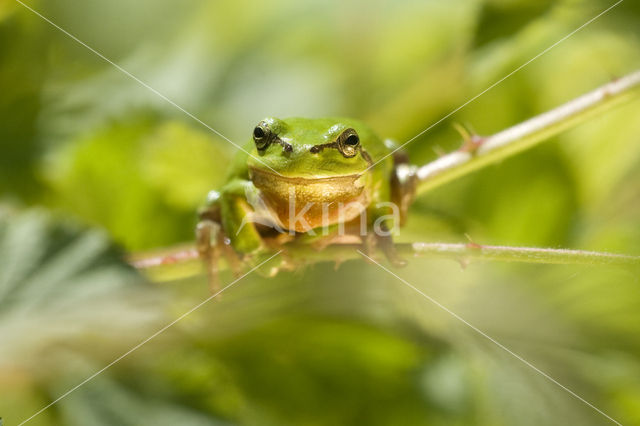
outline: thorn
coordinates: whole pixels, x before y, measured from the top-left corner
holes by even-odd
[[[477,134],[477,133],[474,128],[472,124],[467,122],[465,122],[464,127],[469,130],[469,132],[473,135]]]
[[[439,158],[440,158],[446,155],[447,154],[445,150],[438,145],[432,147],[433,150]]]
[[[470,263],[468,259],[464,258],[458,258],[457,260],[460,265],[461,269],[464,270],[466,269],[469,264]]]
[[[610,76],[610,82],[602,87],[603,94],[602,92],[603,98],[607,98],[614,95],[614,94],[612,90],[612,85],[613,85],[618,82],[620,78],[612,74]]]
[[[169,255],[162,259],[161,264],[164,265],[168,265],[172,264],[177,263],[177,258],[176,260],[175,256]]]
[[[334,271],[338,271],[338,270],[342,264],[343,264],[344,260],[338,259],[336,259],[334,265]]]
[[[460,134],[465,142],[469,142],[471,139],[471,134],[467,128],[461,124],[456,122],[455,122],[453,123],[452,124],[453,128]]]
[[[469,248],[476,249],[481,249],[482,247],[482,245],[475,243],[472,239],[469,234],[465,233],[465,237],[467,238],[469,242],[465,245]]]
[[[478,135],[473,134],[468,142],[467,140],[460,149],[460,151],[473,153],[485,142],[486,138]]]
[[[453,123],[453,127],[459,132],[462,137],[464,142],[459,151],[472,153],[476,151],[484,142],[487,138],[477,135],[472,129],[471,131],[466,127],[458,123]]]

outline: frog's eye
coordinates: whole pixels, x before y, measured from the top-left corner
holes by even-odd
[[[360,142],[359,136],[355,130],[351,128],[348,128],[341,133],[337,140],[338,144],[338,148],[343,155],[348,158],[353,157],[357,154],[358,149]]]
[[[254,129],[253,134],[253,138],[255,143],[258,150],[262,150],[266,149],[273,139],[274,134],[265,122],[260,122]]]

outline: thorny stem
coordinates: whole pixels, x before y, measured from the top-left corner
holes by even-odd
[[[457,255],[462,261],[479,260],[552,264],[613,265],[640,265],[640,256],[634,256],[610,253],[567,249],[535,248],[485,245],[479,245],[474,243],[462,244],[430,243],[412,243],[411,248],[417,255],[422,256],[428,255],[434,257],[440,256],[445,257],[453,257]]]
[[[568,102],[563,105],[488,137],[473,136],[467,139],[460,149],[423,166],[401,165],[397,171],[401,179],[410,176],[416,176],[418,183],[418,194],[432,189],[529,148],[605,110],[632,98],[640,87],[640,69]]]
[[[617,265],[640,266],[640,256],[636,256],[580,250],[482,245],[474,243],[400,243],[395,245],[399,254],[405,257],[436,258],[448,258],[459,262],[464,266],[473,261],[493,261],[552,264],[603,265]],[[197,273],[201,267],[198,257],[198,252],[192,247],[185,246],[161,253],[139,255],[130,259],[130,263],[135,267],[142,270],[149,270],[155,278],[162,280],[176,279]],[[348,260],[361,258],[357,250],[363,248],[359,245],[349,244],[334,244],[320,251],[306,244],[293,243],[285,246],[282,258],[292,266],[305,266],[319,262],[332,261],[339,263]],[[162,272],[154,275],[155,271]]]

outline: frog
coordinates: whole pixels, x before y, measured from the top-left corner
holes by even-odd
[[[310,118],[296,117],[281,119],[268,116],[256,125],[244,149],[238,152],[231,164],[224,184],[220,189],[209,192],[207,200],[199,211],[199,221],[196,228],[196,245],[201,258],[205,260],[211,283],[216,283],[218,258],[224,254],[234,270],[247,259],[293,240],[303,240],[320,248],[339,242],[359,242],[367,253],[379,246],[393,265],[400,266],[406,262],[395,254],[391,231],[404,223],[408,206],[415,188],[414,181],[400,179],[395,171],[398,165],[409,162],[404,154],[396,150],[393,141],[381,139],[364,121],[348,118]]]

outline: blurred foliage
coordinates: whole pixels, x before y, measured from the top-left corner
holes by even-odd
[[[192,240],[196,209],[209,190],[220,186],[235,147],[12,0],[0,1],[0,415],[9,424],[18,424],[208,296],[204,276],[161,284],[150,283],[121,261],[121,252],[159,247]],[[209,303],[33,419],[32,425],[401,424],[483,425],[602,424],[606,419],[374,266],[353,262],[338,268],[328,264],[271,278],[254,274],[242,280],[219,301]],[[232,140],[243,144],[255,123],[266,116],[351,116],[364,119],[383,136],[406,141],[613,4],[603,0],[490,0],[338,2],[161,0],[89,2],[32,0],[28,4]],[[640,124],[636,101],[570,131],[541,146],[434,191],[416,202],[401,241],[465,241],[464,233],[483,243],[581,248],[640,255]],[[638,272],[619,268],[484,264],[461,268],[452,261],[412,260],[400,275],[624,424],[640,424],[640,301]],[[488,135],[568,100],[640,66],[640,3],[624,2],[408,145],[411,160],[420,165],[460,145],[453,121]]]

